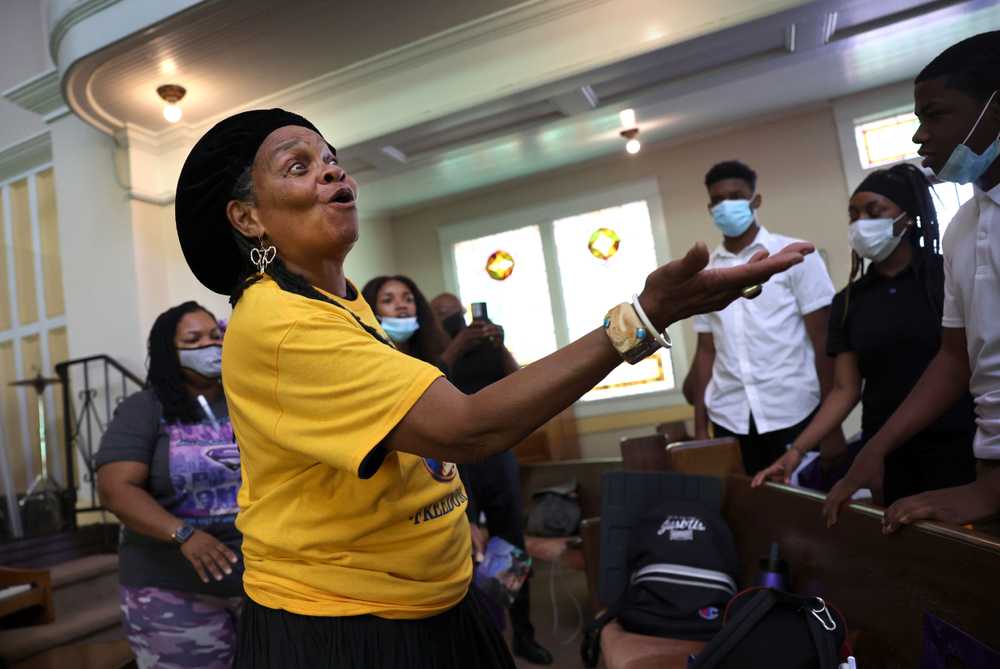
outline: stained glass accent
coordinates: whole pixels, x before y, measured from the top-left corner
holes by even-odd
[[[504,250],[497,250],[488,257],[485,268],[490,277],[498,281],[503,281],[510,277],[515,267],[515,262],[512,256]]]
[[[607,260],[617,254],[619,249],[621,240],[619,236],[613,229],[602,227],[594,231],[590,237],[588,244],[588,249],[593,256],[601,260]]]

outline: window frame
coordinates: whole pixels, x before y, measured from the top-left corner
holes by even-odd
[[[648,210],[656,260],[661,265],[671,258],[661,194],[656,179],[647,178],[593,192],[512,210],[506,213],[438,227],[439,244],[445,285],[448,291],[458,294],[459,285],[453,250],[454,244],[489,235],[534,225],[539,228],[546,271],[557,345],[560,349],[570,343],[554,235],[554,221],[644,199]],[[597,399],[573,404],[577,417],[584,417],[660,408],[686,403],[680,390],[689,366],[688,350],[681,321],[667,328],[673,344],[669,354],[675,381],[674,388],[635,395]],[[635,292],[640,292],[644,286],[635,286]]]
[[[0,230],[6,249],[5,258],[11,320],[11,327],[0,332],[0,344],[12,343],[14,357],[15,373],[19,378],[25,378],[32,373],[24,367],[23,338],[38,335],[42,371],[53,369],[49,344],[49,332],[67,327],[66,313],[49,318],[45,297],[44,276],[42,262],[41,233],[38,209],[37,175],[48,170],[54,171],[53,163],[49,161],[16,174],[0,178],[0,203],[3,213]],[[22,324],[18,300],[13,233],[14,228],[11,213],[11,185],[22,180],[27,181],[33,258],[34,287],[39,318],[31,324]],[[35,452],[34,437],[38,434],[37,425],[28,425],[29,403],[35,400],[25,388],[19,394],[18,408],[21,443],[26,470],[26,480],[30,483],[37,474],[34,457]],[[45,390],[44,397],[46,417],[46,438],[53,443],[57,442],[58,428],[54,393],[51,387]],[[52,456],[49,460],[49,473],[56,481],[64,482],[63,459]],[[5,424],[4,406],[0,403],[0,444],[8,448],[15,448],[4,429]],[[49,451],[57,453],[62,444],[56,443],[54,451],[51,445]]]

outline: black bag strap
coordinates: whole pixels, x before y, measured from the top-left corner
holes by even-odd
[[[745,606],[731,619],[727,621],[723,631],[715,636],[696,658],[690,669],[714,669],[724,660],[733,649],[760,621],[778,602],[777,592],[769,589],[761,589],[752,596],[750,602]]]
[[[610,606],[600,615],[596,618],[585,628],[581,648],[581,658],[585,667],[592,669],[597,666],[601,654],[600,639],[602,628],[620,615],[626,596],[624,591],[616,602]]]

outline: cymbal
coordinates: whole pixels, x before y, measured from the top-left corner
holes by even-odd
[[[43,389],[49,385],[61,383],[60,379],[56,377],[44,377],[39,374],[39,375],[33,378],[19,380],[8,383],[8,386],[30,386]]]

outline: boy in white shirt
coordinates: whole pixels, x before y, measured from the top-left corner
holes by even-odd
[[[796,267],[764,284],[761,293],[753,299],[738,299],[723,310],[696,317],[692,322],[698,337],[692,393],[695,406],[696,438],[708,438],[708,422],[713,424],[715,437],[732,436],[739,440],[745,469],[750,476],[779,458],[808,423],[832,381],[832,359],[826,353],[825,346],[829,308],[835,291],[825,265],[817,253]],[[706,175],[710,214],[724,241],[711,254],[709,267],[728,267],[743,264],[761,250],[772,253],[797,240],[772,233],[758,223],[756,213],[763,199],[756,191],[757,174],[742,162],[728,161],[713,166]],[[842,435],[838,434],[839,448],[843,449]]]
[[[976,404],[977,432],[973,448],[979,461],[979,478],[972,484],[922,493],[896,501],[886,512],[883,529],[890,533],[900,525],[927,518],[962,524],[1000,512],[1000,31],[980,34],[948,48],[924,68],[915,81],[915,112],[921,123],[912,140],[919,145],[924,166],[931,168],[942,182],[975,183],[975,197],[960,208],[944,236],[945,292],[941,348],[905,401],[864,448],[845,477],[831,491],[823,510],[829,526],[836,522],[840,508],[858,488],[881,476],[882,463],[887,454],[935,420],[968,388]]]

